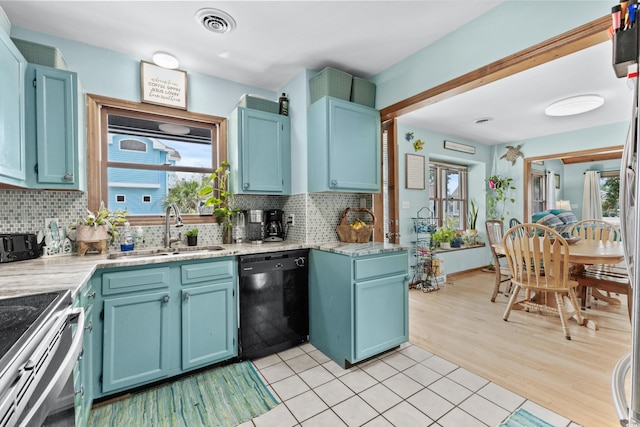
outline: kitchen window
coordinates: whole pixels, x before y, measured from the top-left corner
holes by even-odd
[[[171,203],[178,205],[183,215],[183,220],[189,224],[189,213],[195,222],[212,222],[212,217],[199,217],[197,209],[200,202],[199,189],[221,162],[226,159],[226,119],[163,107],[88,95],[88,143],[89,175],[88,180],[89,208],[95,210],[102,200],[110,209],[127,209],[131,224],[142,225],[161,224],[166,206]]]
[[[456,229],[462,230],[466,229],[467,195],[467,167],[461,165],[429,161],[429,207],[438,220],[438,226],[442,226],[447,217],[454,223]]]

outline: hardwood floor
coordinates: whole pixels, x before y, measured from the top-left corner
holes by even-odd
[[[612,371],[618,360],[630,351],[631,329],[624,295],[620,295],[621,307],[593,301],[592,308],[583,312],[589,318],[598,322],[599,330],[593,331],[570,320],[571,341],[565,340],[559,317],[514,310],[506,323],[502,318],[508,298],[499,293],[495,303],[490,302],[493,286],[494,274],[478,272],[460,274],[438,291],[426,293],[412,288],[409,293],[410,342],[473,372],[586,427],[619,426],[610,389]]]

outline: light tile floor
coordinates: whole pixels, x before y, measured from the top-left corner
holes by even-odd
[[[281,403],[271,411],[244,423],[239,427],[321,427],[356,426],[379,427],[387,426],[406,427],[430,426],[451,427],[497,426],[518,408],[522,407],[555,426],[578,427],[575,423],[414,345],[407,343],[394,350],[345,370],[309,343],[253,361],[254,365],[268,388]]]

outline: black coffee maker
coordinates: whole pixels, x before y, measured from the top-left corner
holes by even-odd
[[[264,241],[268,242],[283,241],[285,237],[283,226],[283,217],[284,211],[275,209],[273,210],[265,210],[265,226]]]

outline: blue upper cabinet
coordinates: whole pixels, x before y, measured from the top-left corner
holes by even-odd
[[[231,165],[231,184],[233,193],[240,194],[291,194],[291,151],[290,120],[287,116],[241,107],[237,107],[230,116],[228,125],[229,161]]]
[[[24,97],[24,82],[27,63],[6,33],[0,27],[0,182],[20,186],[25,186],[26,174],[25,146]]]
[[[76,73],[44,66],[29,64],[27,70],[26,99],[26,130],[27,184],[31,188],[82,190],[86,187],[83,181],[84,171],[80,172],[80,158],[78,134],[78,85]]]
[[[380,192],[380,116],[378,111],[369,107],[330,97],[325,97],[311,104],[308,114],[308,192],[324,192],[328,191],[345,192]]]

